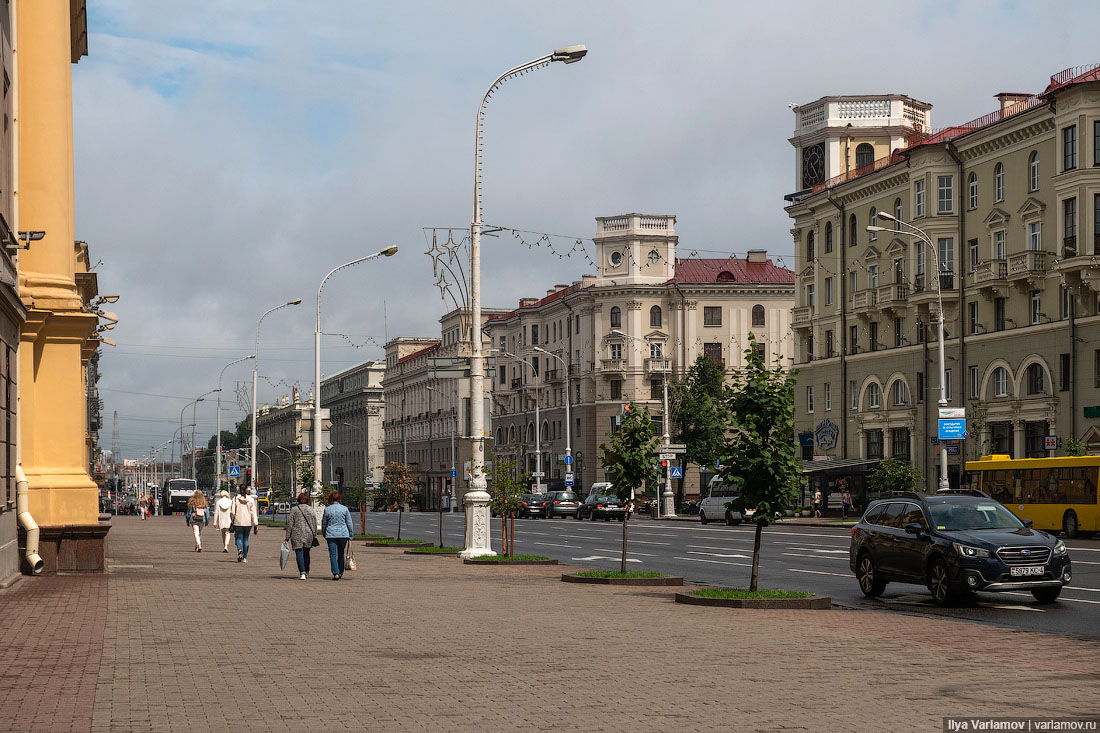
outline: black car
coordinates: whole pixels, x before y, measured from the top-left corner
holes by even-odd
[[[623,502],[617,497],[612,495],[592,494],[577,508],[576,519],[580,520],[587,517],[594,521],[599,518],[609,521],[613,519],[624,520],[626,511]]]
[[[546,518],[552,518],[566,516],[576,516],[580,503],[577,495],[572,491],[551,491],[546,493],[545,502]]]
[[[544,509],[545,496],[540,494],[524,494],[521,498],[521,505],[515,516],[519,518],[541,518],[545,517],[545,507]]]
[[[1031,521],[1021,521],[1000,503],[977,491],[960,491],[925,495],[902,491],[872,502],[851,533],[850,567],[856,575],[862,592],[870,598],[881,595],[889,581],[927,585],[936,604],[946,605],[975,591],[1030,591],[1040,603],[1053,603],[1072,576],[1068,550],[1062,541],[1031,527]]]

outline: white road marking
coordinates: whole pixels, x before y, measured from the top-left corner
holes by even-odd
[[[708,552],[703,552],[689,551],[689,554],[693,554],[704,555],[712,557],[730,558],[747,559],[751,559],[751,555],[735,554],[714,553]]]
[[[673,559],[707,563],[720,564],[744,567],[751,567],[751,564],[731,562],[701,558],[685,557],[674,557]]]
[[[789,549],[796,550],[807,551],[821,553],[850,554],[849,550],[822,549],[811,547],[793,547]]]
[[[548,546],[560,547],[574,549],[583,549],[580,546],[556,543],[534,542],[535,545]]]
[[[593,555],[588,557],[572,558],[575,561],[585,561],[606,560],[616,562],[621,562],[621,557],[614,557]],[[641,560],[627,558],[627,562],[641,563]]]
[[[153,565],[149,564],[117,564],[115,565],[108,565],[108,569],[150,569],[154,567]]]
[[[636,555],[646,557],[659,557],[659,555],[650,554],[630,551],[628,549],[628,555]],[[615,550],[602,548],[593,548],[594,551],[602,552],[619,553],[621,557],[621,553],[619,550]]]
[[[1100,592],[1100,589],[1094,588],[1079,587],[1069,586],[1064,586],[1064,590],[1070,590],[1090,592]]]
[[[646,544],[655,545],[668,546],[673,543],[647,541],[643,540],[631,539],[630,543]]]
[[[808,570],[792,568],[787,568],[788,571],[831,576],[839,577],[854,578],[854,575],[850,573],[844,574],[820,571]]]
[[[845,557],[838,557],[817,555],[813,554],[795,553],[781,553],[785,556],[799,557],[815,559],[830,559],[843,561],[848,559]]]
[[[1092,604],[1100,604],[1100,601],[1083,599],[1060,597],[1058,601],[1072,602]],[[1024,597],[1028,597],[1031,594],[1018,592],[1006,592],[1005,595],[1011,595]]]

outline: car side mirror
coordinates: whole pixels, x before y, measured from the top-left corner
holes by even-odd
[[[1033,526],[1033,520],[1029,519],[1023,519],[1022,521],[1025,527],[1030,528],[1034,527]]]
[[[920,524],[916,522],[912,522],[904,525],[904,531],[908,534],[919,536],[923,532]]]

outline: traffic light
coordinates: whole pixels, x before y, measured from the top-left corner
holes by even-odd
[[[669,466],[669,461],[667,460],[661,460],[660,464],[662,469],[667,469]]]
[[[251,486],[251,469],[246,469],[245,474],[245,484],[249,486]]]

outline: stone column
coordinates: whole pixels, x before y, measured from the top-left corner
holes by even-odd
[[[1023,458],[1025,455],[1025,432],[1024,421],[1020,419],[1012,419],[1013,435],[1013,453],[1012,457],[1015,459]]]

